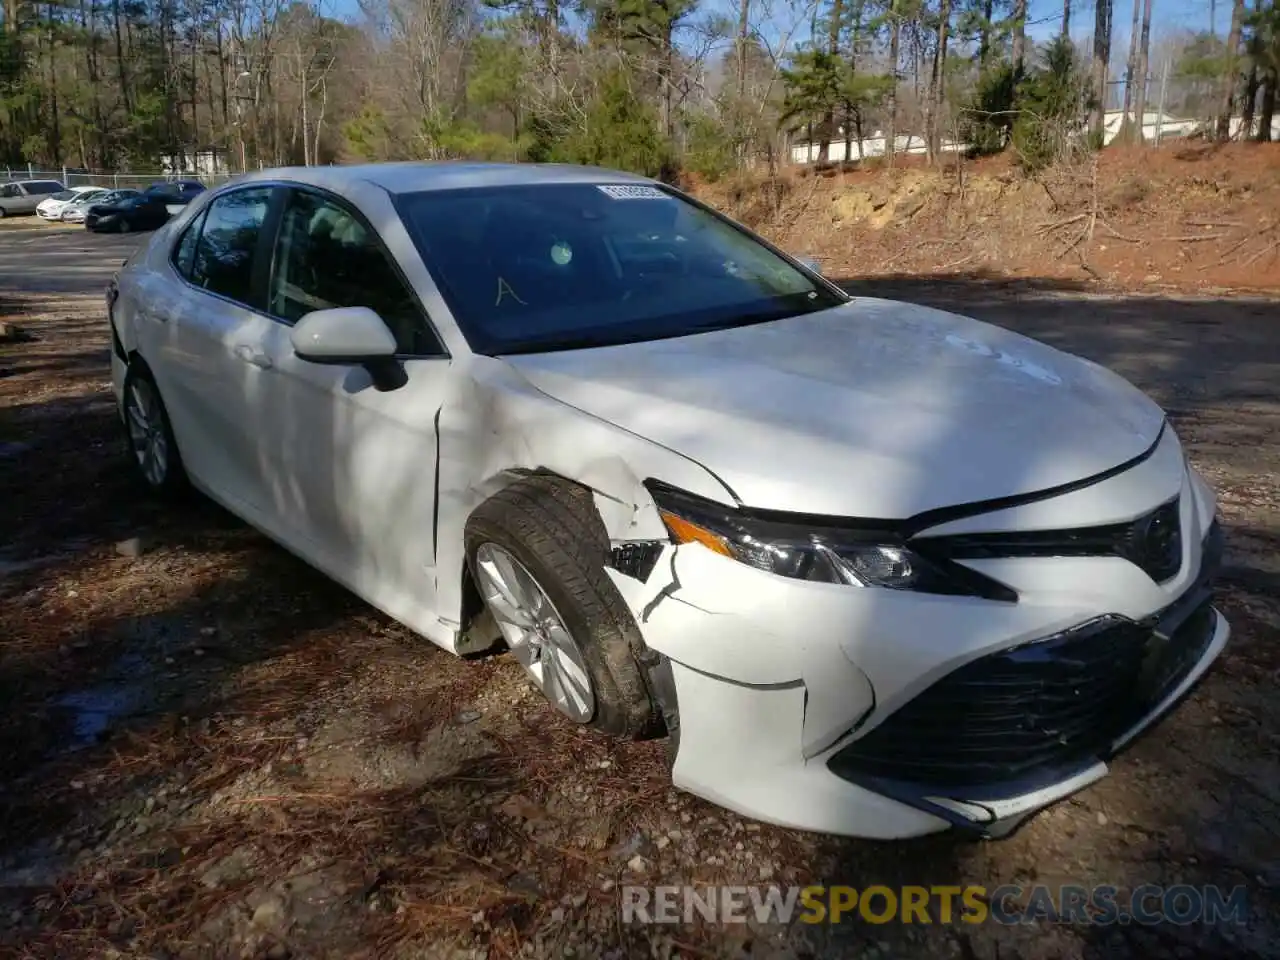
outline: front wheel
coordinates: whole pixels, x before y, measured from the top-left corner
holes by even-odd
[[[120,233],[129,233],[132,228],[130,221],[127,219],[123,218],[119,221],[119,225],[118,229]]]
[[[640,661],[647,651],[630,612],[604,569],[609,542],[588,491],[556,478],[532,477],[504,489],[477,508],[466,526],[466,554],[473,578],[509,649],[533,683],[557,710],[572,721],[614,735],[641,739],[662,733],[663,724]]]

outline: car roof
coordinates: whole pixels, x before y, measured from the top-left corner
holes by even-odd
[[[273,168],[249,173],[235,179],[236,184],[266,180],[286,180],[333,190],[339,192],[359,181],[372,183],[394,194],[476,187],[530,185],[552,183],[652,183],[650,179],[631,174],[601,168],[560,164],[490,163],[455,161],[407,161],[343,166]]]
[[[6,181],[4,185],[13,184],[23,185],[40,184],[57,184],[61,185],[61,181],[43,178],[36,178],[34,179],[18,179]]]
[[[86,192],[96,190],[111,189],[94,185],[81,185],[68,188],[68,189],[74,192]]]

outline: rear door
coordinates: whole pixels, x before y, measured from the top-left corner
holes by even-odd
[[[274,373],[264,361],[264,347],[275,325],[265,314],[265,281],[268,274],[273,208],[279,193],[272,185],[252,184],[220,195],[188,225],[172,248],[169,270],[154,271],[152,275],[177,295],[166,298],[162,289],[140,297],[149,315],[138,320],[149,332],[143,356],[159,358],[152,365],[167,405],[185,464],[195,481],[238,511],[271,528],[262,512],[266,498],[263,465],[259,462],[260,408]]]

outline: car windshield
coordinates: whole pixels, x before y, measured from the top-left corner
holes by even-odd
[[[51,199],[62,201],[65,201],[73,199],[80,195],[75,192],[76,191],[64,190],[52,195]]]
[[[839,305],[843,298],[725,220],[674,193],[650,184],[545,184],[419,192],[396,197],[401,216],[469,343],[475,351],[493,355],[561,350],[660,339],[786,318]]]

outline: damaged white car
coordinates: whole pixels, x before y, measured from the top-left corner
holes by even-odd
[[[127,263],[108,291],[115,389],[138,473],[157,492],[192,484],[385,612],[451,652],[509,651],[560,713],[612,735],[670,737],[674,784],[753,817],[798,828],[898,839],[959,826],[992,837],[1105,774],[1107,759],[1172,707],[1208,669],[1229,636],[1208,589],[1222,547],[1214,500],[1155,403],[1105,368],[1003,330],[931,308],[849,296],[807,267],[674,189],[625,174],[566,166],[417,164],[265,170],[198,197]]]

